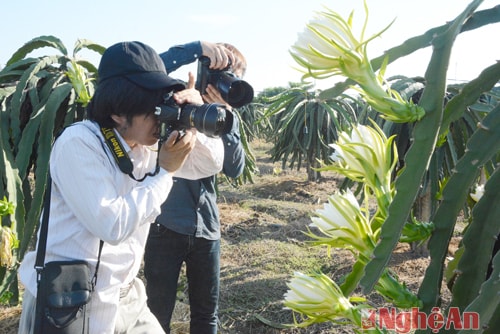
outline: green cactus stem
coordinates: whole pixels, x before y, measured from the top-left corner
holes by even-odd
[[[423,92],[420,105],[426,110],[426,115],[420,122],[416,123],[413,136],[415,141],[406,154],[405,168],[396,181],[396,194],[389,208],[388,216],[381,229],[380,241],[373,253],[373,258],[367,265],[365,269],[365,275],[360,282],[364,292],[370,292],[383,272],[398,241],[403,227],[407,220],[420,186],[422,178],[428,166],[439,134],[443,111],[443,101],[446,83],[446,76],[453,43],[467,17],[477,8],[482,1],[476,0],[469,5],[450,25],[448,29],[442,34],[435,37],[432,42],[433,48],[433,53],[425,75],[427,85]]]
[[[482,333],[487,334],[494,334],[498,333],[500,322],[500,305],[499,307],[500,299],[500,253],[497,253],[493,260],[493,267],[494,269],[489,279],[483,283],[480,289],[479,294],[469,305],[465,310],[465,312],[477,312],[480,316],[479,330],[463,330],[458,333],[461,334]]]
[[[466,153],[458,162],[455,168],[455,172],[450,178],[443,191],[442,200],[432,220],[435,225],[435,229],[429,241],[428,246],[430,253],[431,261],[428,267],[419,291],[419,298],[424,302],[424,311],[430,311],[433,306],[437,305],[439,297],[445,258],[447,254],[449,242],[453,233],[457,216],[478,174],[480,167],[495,155],[500,148],[500,105],[497,105],[483,120],[476,131],[468,141]]]
[[[485,280],[488,265],[495,241],[500,231],[500,196],[500,168],[497,168],[486,184],[484,194],[481,199],[474,207],[472,214],[472,221],[467,229],[463,238],[464,252],[459,262],[457,269],[459,274],[453,286],[453,298],[451,306],[456,306],[463,310],[477,295],[481,285]]]

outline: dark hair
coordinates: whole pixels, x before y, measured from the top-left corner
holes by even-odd
[[[87,107],[88,119],[96,121],[101,127],[115,127],[116,124],[111,117],[111,115],[125,116],[130,123],[132,118],[137,115],[143,115],[154,112],[157,105],[161,102],[167,89],[153,90],[147,90],[135,84],[123,77],[114,77],[101,82],[97,87],[92,99]]]

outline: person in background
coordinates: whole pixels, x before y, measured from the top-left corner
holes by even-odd
[[[144,268],[149,307],[156,316],[166,332],[170,334],[170,324],[176,301],[177,286],[182,264],[186,263],[186,273],[188,285],[188,294],[190,309],[190,334],[217,333],[218,323],[218,310],[220,275],[220,222],[217,204],[216,185],[216,172],[212,176],[191,180],[181,177],[174,177],[174,184],[171,192],[162,206],[162,210],[151,229],[146,246]],[[182,66],[193,62],[204,56],[210,58],[210,69],[223,70],[230,64],[231,70],[237,77],[242,78],[246,69],[246,61],[242,54],[232,45],[223,43],[194,42],[183,45],[175,46],[160,54],[169,74]],[[231,131],[218,138],[210,138],[223,144],[222,152],[224,157],[222,172],[229,177],[238,177],[243,171],[245,164],[245,155],[240,138],[238,117],[234,115]],[[231,108],[214,86],[209,85],[203,98],[205,103],[220,103],[226,105],[229,113]],[[199,131],[196,137],[204,137]]]
[[[121,42],[107,48],[102,57],[98,68],[99,82],[87,110],[89,119],[67,127],[54,143],[50,158],[50,173],[52,178],[51,207],[49,216],[46,261],[79,259],[88,261],[94,273],[101,239],[103,244],[96,284],[90,305],[89,333],[163,333],[163,329],[147,306],[144,283],[136,277],[141,265],[148,233],[172,187],[174,175],[187,179],[198,179],[217,173],[222,167],[220,148],[205,147],[197,138],[194,130],[188,130],[181,138],[175,130],[159,149],[154,147],[159,140],[159,122],[155,114],[156,106],[163,101],[164,96],[180,83],[168,76],[161,58],[152,48],[140,42]],[[29,334],[33,332],[37,287],[36,272],[34,268],[36,252],[30,252],[24,259],[19,270],[20,278],[25,288],[19,334]],[[107,128],[123,147],[124,156],[133,164],[132,174],[122,172],[103,134]],[[203,103],[201,96],[194,88],[194,81],[192,77],[186,89],[178,91],[174,97],[178,103]],[[209,153],[214,153],[210,164],[206,158]]]

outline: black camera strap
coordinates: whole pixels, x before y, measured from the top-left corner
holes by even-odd
[[[159,155],[157,155],[156,166],[154,172],[149,172],[145,174],[142,178],[138,179],[133,175],[133,164],[122,144],[118,137],[116,135],[114,129],[110,128],[101,127],[101,132],[105,139],[107,145],[111,151],[115,160],[118,165],[120,170],[124,173],[128,175],[133,179],[141,183],[146,177],[150,176],[154,176],[158,174],[160,170],[159,161]]]

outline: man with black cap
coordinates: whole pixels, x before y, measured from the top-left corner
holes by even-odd
[[[150,146],[156,145],[159,136],[158,121],[154,114],[155,108],[162,100],[165,93],[181,88],[179,82],[169,77],[159,56],[151,47],[139,42],[122,42],[109,47],[103,55],[98,69],[99,79],[96,91],[88,107],[88,120],[76,123],[65,130],[54,143],[50,159],[50,172],[52,179],[51,204],[45,261],[78,259],[87,261],[91,267],[91,272],[95,271],[101,239],[103,244],[96,284],[90,305],[89,333],[163,333],[161,326],[147,307],[145,289],[141,280],[137,278],[150,225],[155,219],[172,186],[172,175],[195,179],[216,173],[222,169],[222,156],[209,146],[196,142],[194,130],[189,130],[179,139],[175,130],[159,149]],[[36,252],[25,255],[19,271],[20,277],[25,289],[19,333],[32,334],[37,291],[37,280],[34,268]],[[177,103],[203,104],[201,96],[194,88],[194,81],[190,80],[187,88],[174,94]],[[108,145],[108,138],[114,138],[116,146]]]

